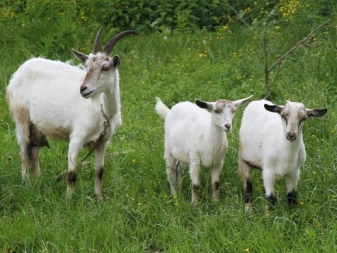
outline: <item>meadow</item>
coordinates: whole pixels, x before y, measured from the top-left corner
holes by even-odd
[[[220,180],[220,202],[216,204],[212,201],[209,169],[203,168],[199,205],[193,208],[190,203],[191,193],[190,181],[187,169],[184,174],[182,195],[173,199],[166,183],[165,163],[163,156],[164,131],[163,122],[154,111],[155,97],[159,97],[170,107],[181,101],[193,101],[197,98],[208,101],[224,98],[234,100],[252,95],[255,100],[265,97],[266,91],[264,84],[264,50],[260,38],[243,26],[230,29],[225,26],[216,32],[176,33],[153,33],[127,37],[115,47],[114,52],[121,57],[120,76],[123,124],[113,137],[107,151],[103,181],[104,202],[97,201],[94,196],[94,182],[93,157],[88,158],[79,168],[74,197],[66,199],[66,181],[57,182],[56,178],[67,166],[67,143],[50,141],[51,149],[43,148],[39,157],[43,176],[33,181],[29,189],[22,184],[19,151],[15,133],[15,127],[8,109],[5,94],[10,77],[23,62],[33,56],[49,55],[51,59],[66,61],[71,60],[78,65],[71,52],[71,47],[65,49],[63,53],[53,54],[53,51],[31,51],[24,47],[9,43],[1,47],[2,63],[0,67],[0,137],[0,252],[336,252],[337,209],[336,136],[337,75],[336,52],[337,31],[335,23],[330,22],[325,28],[318,32],[285,59],[271,74],[272,101],[277,104],[284,104],[286,100],[302,102],[309,108],[328,108],[327,116],[317,119],[308,119],[303,131],[307,152],[307,160],[301,169],[301,175],[298,187],[299,201],[297,206],[288,207],[284,179],[276,179],[276,193],[279,201],[273,210],[267,212],[264,207],[263,189],[260,170],[254,171],[253,182],[255,186],[253,208],[249,214],[245,214],[242,193],[242,184],[237,174],[238,134],[243,108],[239,109],[234,119],[233,133],[228,134],[229,146]],[[273,28],[268,35],[268,56],[270,65],[310,32],[312,27],[284,26],[282,31]],[[91,49],[91,43],[86,43],[77,48],[88,53]],[[104,42],[109,36],[103,32]],[[83,150],[81,157],[88,151]]]

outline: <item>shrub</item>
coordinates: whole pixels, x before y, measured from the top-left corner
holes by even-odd
[[[329,0],[309,1],[303,3],[298,0],[265,0],[261,1],[251,0],[230,0],[226,1],[212,0],[201,0],[197,1],[185,0],[170,1],[164,0],[151,0],[147,1],[133,0],[103,0],[99,1],[83,0],[75,0],[71,1],[65,0],[52,1],[48,0],[7,0],[0,3],[1,17],[0,37],[1,43],[11,49],[13,44],[19,45],[23,53],[28,54],[42,53],[46,56],[61,55],[71,47],[85,45],[89,45],[97,30],[101,27],[108,31],[109,36],[117,30],[134,29],[140,32],[163,32],[167,33],[178,32],[194,32],[199,30],[214,31],[230,26],[242,25],[242,18],[249,24],[258,27],[267,23],[287,25],[291,21],[304,25],[327,16],[331,16],[335,11],[333,4]]]

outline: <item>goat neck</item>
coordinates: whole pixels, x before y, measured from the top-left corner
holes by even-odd
[[[118,72],[114,72],[114,77],[115,83],[108,88],[102,95],[102,101],[101,101],[105,114],[109,117],[111,117],[115,115],[120,112],[120,100],[119,81],[119,77]]]
[[[214,116],[211,112],[210,115],[211,119],[208,122],[208,129],[209,130],[205,131],[206,136],[204,137],[210,141],[207,143],[213,143],[214,145],[214,147],[221,147],[219,146],[223,145],[224,139],[224,137],[226,134],[224,127],[219,126],[214,120]]]

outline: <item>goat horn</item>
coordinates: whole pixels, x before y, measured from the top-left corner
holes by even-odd
[[[139,34],[135,31],[131,30],[128,30],[121,32],[116,35],[107,42],[103,49],[103,53],[107,54],[108,56],[112,50],[115,44],[122,38],[127,35],[132,34]]]
[[[97,34],[93,45],[93,49],[92,54],[96,54],[98,51],[99,44],[100,42],[102,28],[101,30],[100,28]]]

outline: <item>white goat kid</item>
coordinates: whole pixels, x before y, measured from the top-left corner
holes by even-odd
[[[215,201],[219,201],[219,177],[222,169],[224,157],[228,147],[228,143],[226,133],[232,131],[232,120],[235,114],[237,108],[249,100],[251,96],[250,97],[234,101],[222,99],[215,102],[204,102],[196,99],[196,104],[189,102],[182,102],[173,106],[171,110],[157,97],[156,112],[165,119],[165,154],[167,179],[171,189],[171,194],[175,196],[180,193],[182,178],[182,169],[188,165],[190,166],[190,173],[192,184],[192,204],[197,204],[199,198],[198,194],[200,186],[200,166],[208,167],[212,167],[211,177],[212,179],[212,195]]]
[[[327,109],[308,109],[301,103],[287,101],[286,106],[279,106],[265,100],[251,102],[244,111],[240,131],[240,142],[238,162],[238,172],[242,179],[244,187],[244,197],[247,211],[251,207],[253,186],[251,180],[251,169],[255,167],[263,170],[262,173],[266,198],[272,204],[276,204],[276,199],[274,191],[275,175],[286,176],[287,195],[289,204],[296,204],[296,193],[295,188],[297,184],[300,172],[300,167],[306,159],[306,153],[302,135],[302,128],[305,120],[309,117],[320,117],[326,114]]]
[[[47,137],[69,141],[67,183],[67,194],[71,194],[76,178],[76,163],[79,151],[85,145],[95,145],[95,194],[102,199],[102,181],[105,149],[108,141],[112,135],[121,124],[119,80],[118,66],[121,62],[119,56],[110,57],[109,55],[116,43],[125,36],[137,32],[130,30],[119,33],[109,40],[101,52],[97,52],[101,35],[101,30],[98,31],[93,47],[93,51],[89,55],[73,50],[74,55],[85,64],[87,70],[58,61],[54,61],[41,58],[34,58],[27,61],[14,73],[7,88],[7,98],[16,126],[17,139],[21,147],[21,155],[22,177],[25,183],[29,183],[29,168],[35,176],[40,174],[39,157],[39,149],[44,146],[48,146]]]

